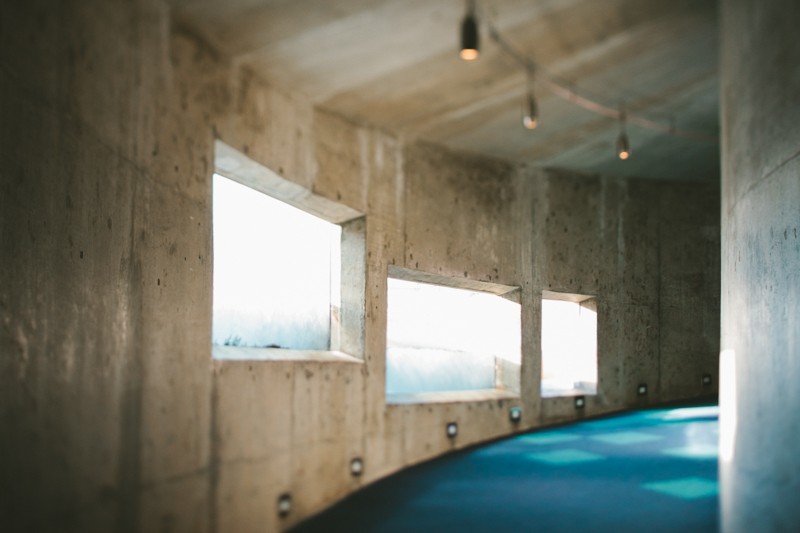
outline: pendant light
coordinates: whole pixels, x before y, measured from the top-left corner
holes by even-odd
[[[461,25],[461,41],[460,56],[463,60],[470,61],[477,59],[479,52],[479,37],[478,26],[475,13],[475,4],[474,0],[467,1],[467,11]]]
[[[626,160],[631,156],[630,143],[626,131],[625,123],[626,117],[624,109],[619,112],[620,126],[620,132],[616,144],[617,155],[620,160]]]
[[[537,127],[539,119],[538,112],[538,108],[533,89],[533,72],[529,67],[527,74],[527,89],[524,103],[522,120],[523,126],[527,129],[532,130]]]

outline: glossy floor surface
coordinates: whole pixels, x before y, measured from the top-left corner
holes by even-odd
[[[370,486],[294,529],[295,533],[328,532],[515,532],[534,531],[557,532],[589,531],[596,532],[715,532],[718,527],[717,475],[718,409],[715,405],[667,409],[647,410],[523,434],[451,455],[402,472]]]

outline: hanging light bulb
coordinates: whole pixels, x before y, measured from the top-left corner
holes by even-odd
[[[539,118],[538,115],[538,108],[532,87],[532,73],[529,69],[528,78],[528,87],[524,104],[522,120],[523,126],[527,129],[532,130],[537,127]]]
[[[538,124],[538,109],[535,97],[532,92],[529,92],[526,99],[524,112],[522,121],[525,128],[531,130],[535,129]]]
[[[626,114],[623,109],[620,113],[620,132],[616,144],[617,154],[620,160],[626,160],[630,157],[631,153],[629,140],[626,132],[625,125]]]
[[[479,54],[479,37],[477,21],[475,15],[475,4],[474,0],[470,0],[467,5],[468,7],[467,12],[462,22],[461,29],[461,41],[460,56],[463,60],[470,61],[476,59]]]
[[[620,160],[627,160],[631,155],[629,140],[627,135],[625,131],[621,131],[619,135],[617,142],[617,154]]]

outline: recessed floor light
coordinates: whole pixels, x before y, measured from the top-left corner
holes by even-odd
[[[452,439],[456,437],[458,433],[458,427],[457,423],[453,422],[449,422],[446,427],[446,431],[448,438]]]
[[[350,466],[351,474],[356,477],[360,476],[363,472],[363,460],[360,458],[355,458],[351,460]]]
[[[285,493],[279,496],[277,504],[278,512],[279,516],[284,517],[288,515],[291,512],[292,504],[291,494]]]

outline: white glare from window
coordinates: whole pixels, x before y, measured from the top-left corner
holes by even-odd
[[[493,294],[389,278],[388,283],[386,394],[409,394],[429,392],[493,389],[498,386],[497,368],[518,372],[520,363],[520,305]]]
[[[583,304],[569,301],[542,299],[542,328],[541,332],[542,360],[542,370],[541,393],[542,397],[587,394],[596,394],[597,382],[597,312],[588,306],[588,300]]]
[[[340,252],[341,228],[237,182],[214,174],[213,187],[213,232],[214,266],[213,320],[212,343],[216,345],[282,348],[305,350],[329,350],[331,335],[331,312],[337,313],[339,304]]]

